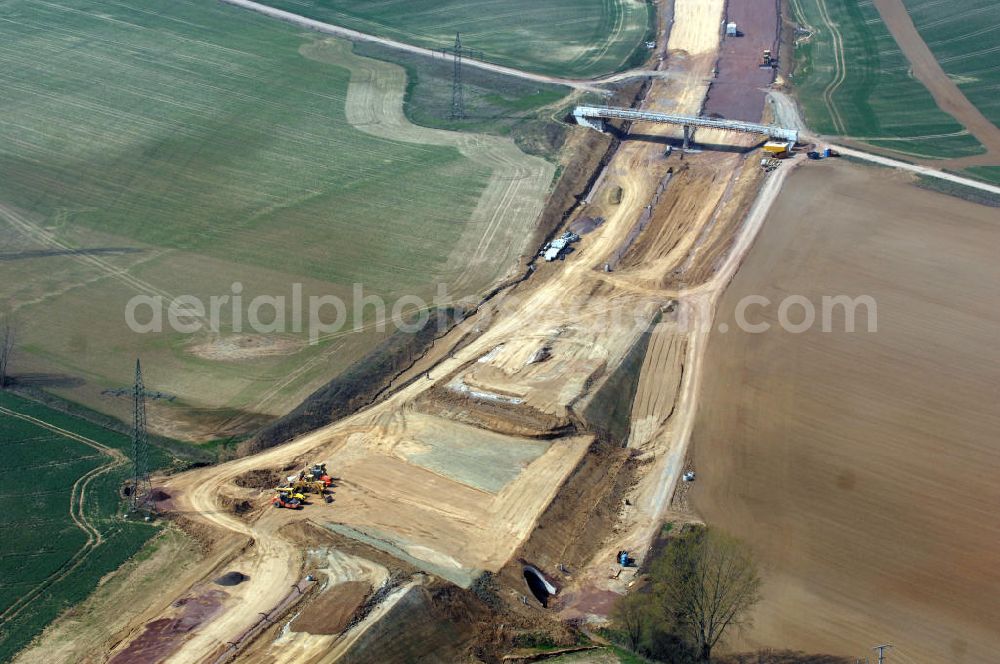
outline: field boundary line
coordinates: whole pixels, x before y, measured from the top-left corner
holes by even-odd
[[[77,527],[85,533],[87,540],[82,547],[56,570],[33,588],[21,596],[0,614],[0,626],[4,625],[18,616],[44,590],[63,579],[82,564],[93,551],[104,542],[103,534],[90,522],[85,512],[86,492],[93,479],[127,463],[127,457],[120,451],[81,435],[62,428],[35,417],[0,406],[0,414],[19,419],[56,433],[61,436],[86,445],[108,456],[109,460],[105,463],[92,469],[78,478],[71,488],[69,514],[71,519]]]

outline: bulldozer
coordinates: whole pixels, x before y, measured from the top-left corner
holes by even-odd
[[[291,483],[290,482],[290,487],[299,492],[306,494],[312,494],[323,495],[326,491],[326,487],[322,481],[308,479],[308,476],[303,476]]]

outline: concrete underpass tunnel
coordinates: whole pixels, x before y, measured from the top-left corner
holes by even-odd
[[[541,603],[543,607],[547,607],[547,604],[550,597],[556,594],[557,588],[550,582],[545,577],[540,571],[533,566],[529,565],[524,565],[523,570],[523,574],[529,588],[536,599]]]

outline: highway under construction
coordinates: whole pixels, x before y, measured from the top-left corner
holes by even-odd
[[[161,582],[156,593],[130,597],[132,615],[75,651],[81,660],[95,655],[119,664],[143,661],[352,662],[419,661],[422,656],[460,662],[472,648],[495,649],[511,644],[517,630],[564,630],[566,620],[602,621],[635,578],[637,567],[622,568],[619,552],[641,565],[662,523],[685,464],[707,341],[717,300],[739,266],[792,164],[769,174],[759,167],[755,134],[795,141],[796,132],[771,125],[700,118],[720,45],[724,0],[675,0],[670,23],[662,15],[656,51],[660,69],[671,73],[621,93],[614,102],[639,108],[579,106],[574,113],[583,126],[603,129],[606,123],[649,122],[646,135],[673,141],[697,127],[701,140],[734,144],[739,150],[667,155],[656,141],[629,139],[628,127],[618,124],[621,141],[583,129],[571,129],[571,148],[603,154],[602,171],[577,197],[548,239],[562,238],[550,260],[537,260],[543,241],[522,259],[520,278],[510,280],[406,369],[372,405],[262,453],[153,480],[160,509],[198,540],[201,558]],[[240,582],[221,587],[217,580],[230,571]]]

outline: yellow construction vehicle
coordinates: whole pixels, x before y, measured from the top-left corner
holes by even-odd
[[[325,463],[315,463],[311,469],[307,469],[307,474],[309,474],[313,480],[323,482],[324,486],[328,487],[332,485],[332,477],[328,474]]]
[[[321,495],[325,493],[325,485],[320,481],[316,481],[305,478],[301,478],[290,484],[290,486],[295,490],[307,494],[314,494]]]
[[[291,486],[276,487],[275,491],[280,494],[287,494],[289,498],[301,501],[305,501],[306,497],[300,488],[293,485]]]
[[[277,508],[297,509],[302,509],[303,505],[303,499],[294,497],[290,492],[279,490],[272,500],[272,504]]]

